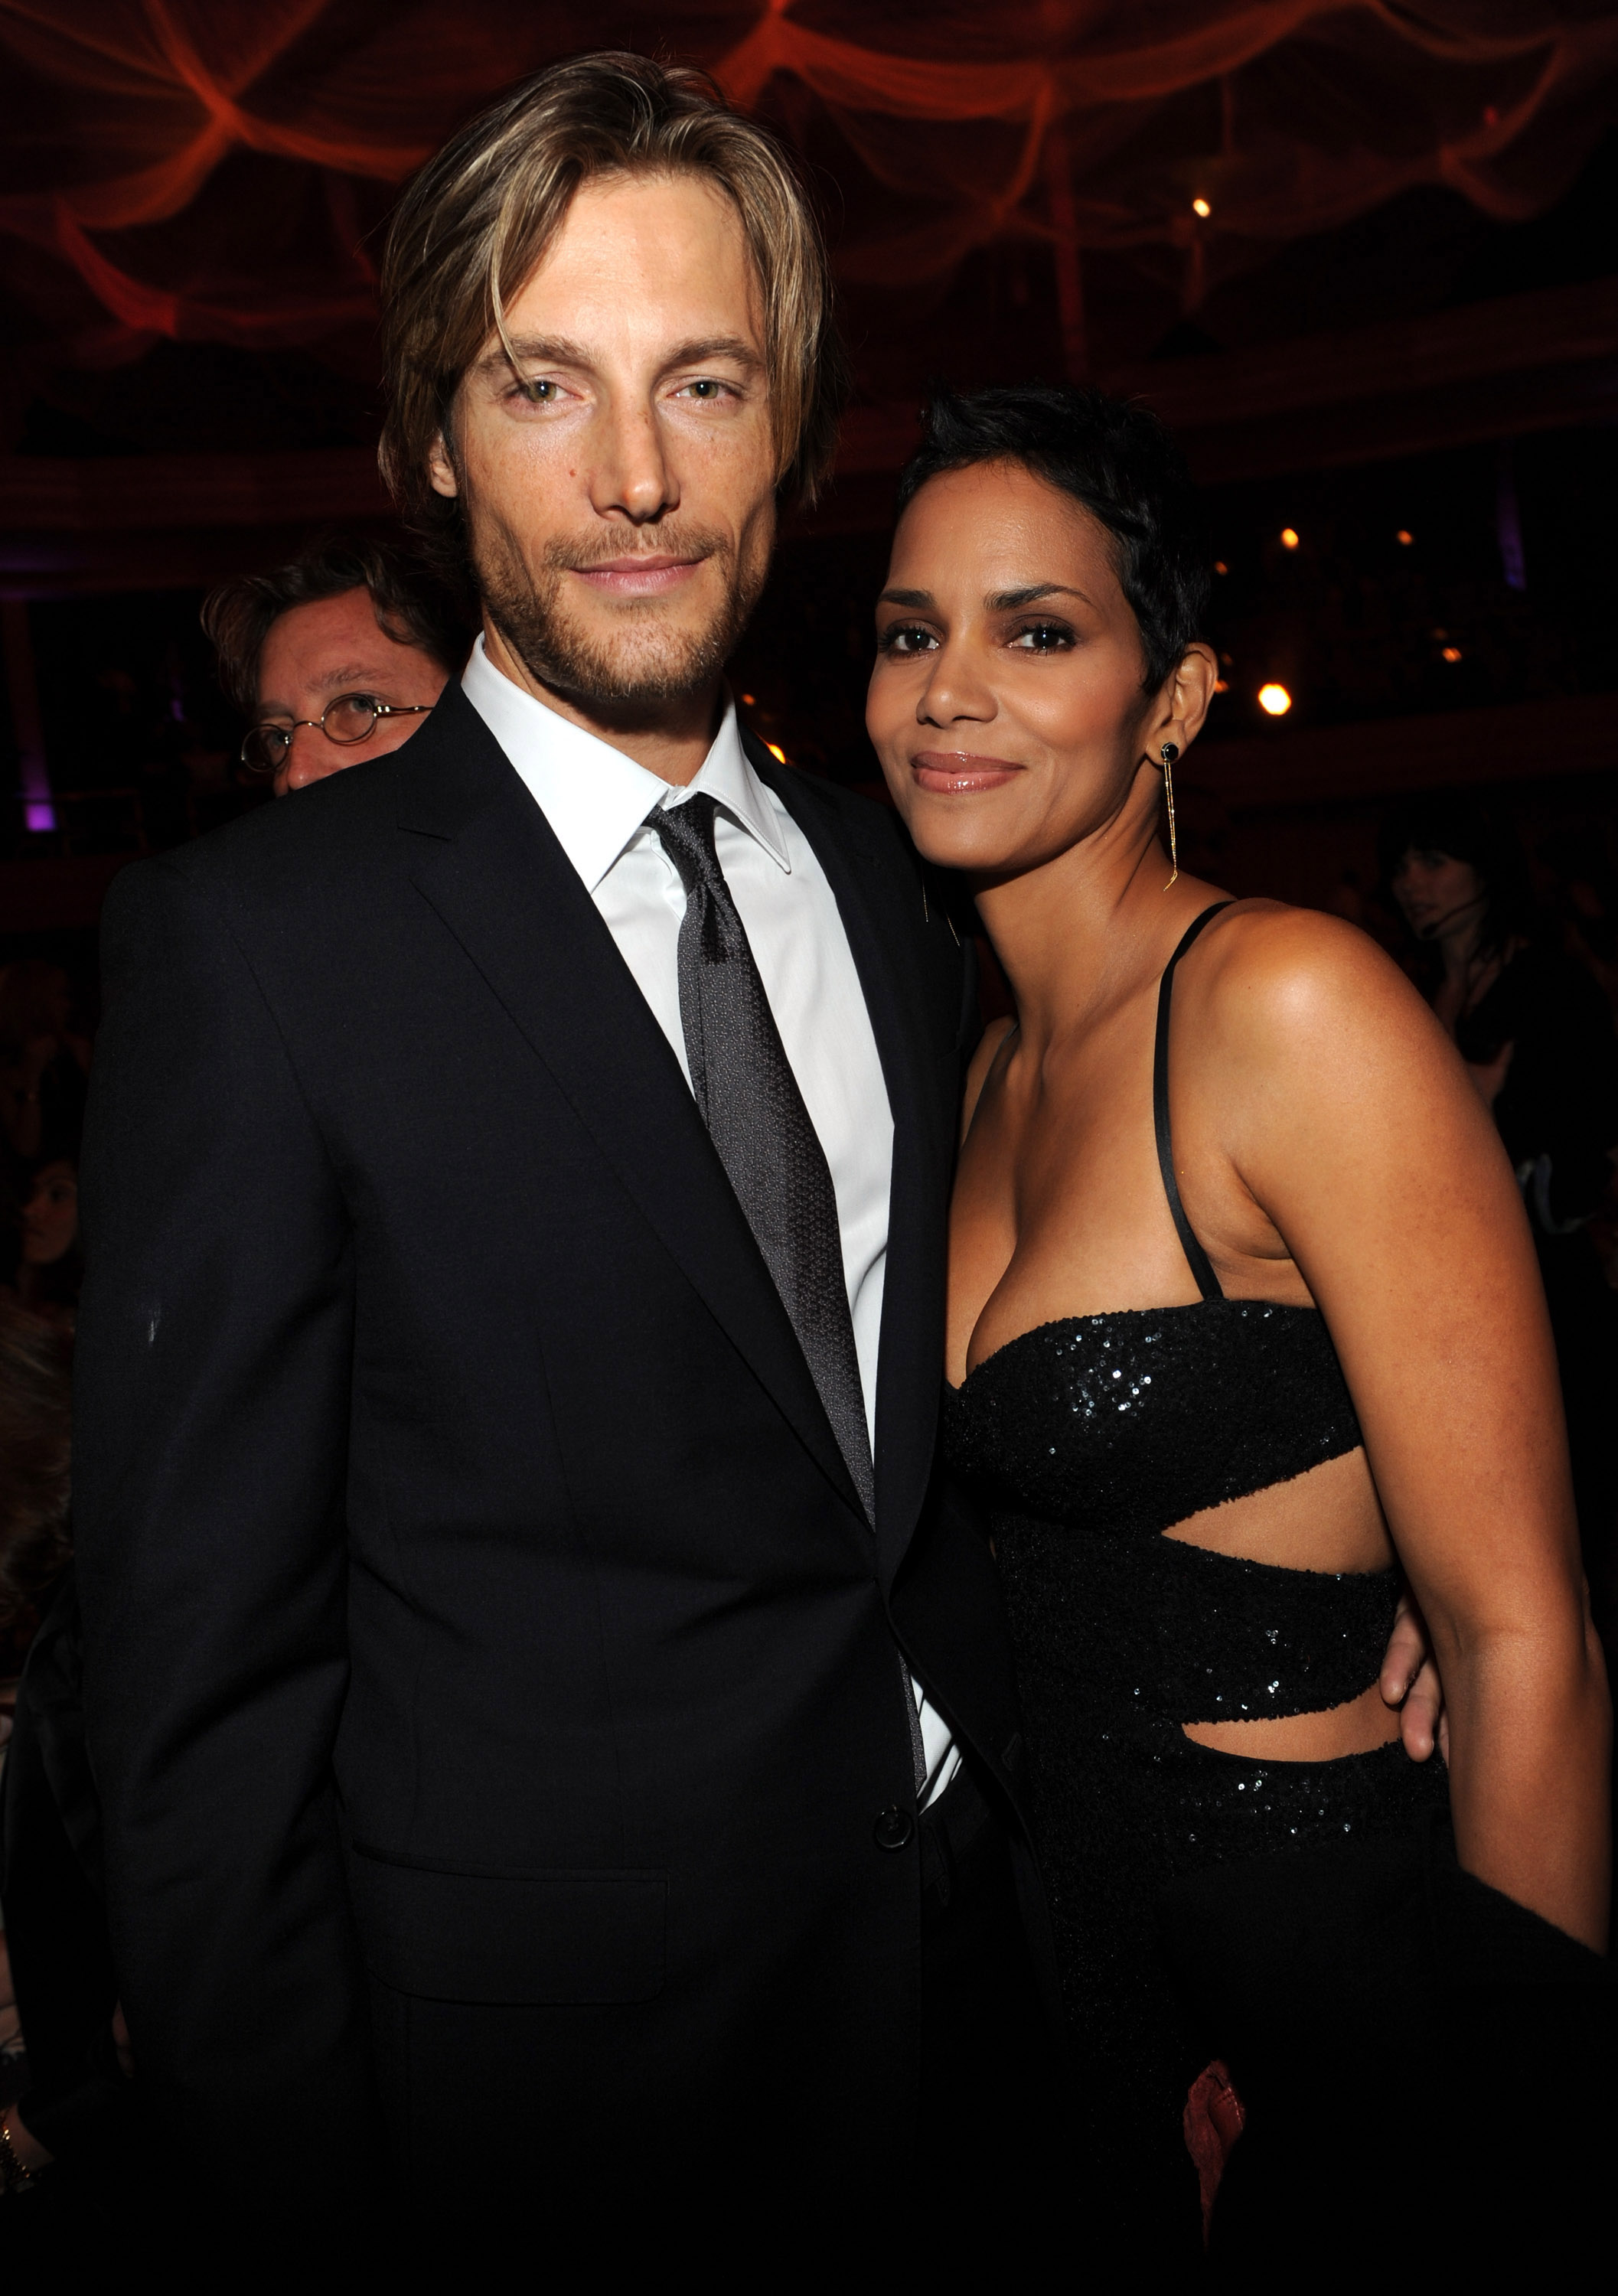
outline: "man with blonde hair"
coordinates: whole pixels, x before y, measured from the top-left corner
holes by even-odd
[[[516,89],[456,137],[406,193],[386,255],[386,472],[419,534],[472,576],[483,611],[471,664],[405,748],[120,876],[107,906],[108,1004],[91,1111],[76,1511],[112,1926],[132,2042],[170,2158],[210,2169],[212,2190],[310,2199],[389,2165],[413,2208],[579,2210],[609,2195],[620,2226],[672,2195],[711,2232],[769,2194],[830,2211],[1006,2140],[1038,2103],[1042,2027],[1014,1886],[1018,1730],[990,1557],[933,1491],[946,1203],[962,1062],[977,1033],[968,959],[891,815],[784,768],[738,726],[722,669],[766,577],[780,505],[810,497],[833,452],[841,379],[821,240],[777,147],[694,72],[610,54],[567,63]]]

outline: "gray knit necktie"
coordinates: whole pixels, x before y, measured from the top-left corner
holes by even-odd
[[[693,1090],[700,1111],[789,1317],[868,1521],[875,1521],[873,1462],[844,1273],[837,1203],[828,1163],[788,1060],[743,922],[719,862],[715,841],[715,800],[701,792],[677,808],[657,811],[648,820],[679,873],[687,898],[677,952],[681,1018]]]

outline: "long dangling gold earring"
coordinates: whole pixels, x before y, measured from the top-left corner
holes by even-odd
[[[1166,803],[1172,867],[1172,873],[1163,890],[1170,890],[1179,876],[1175,811],[1171,768],[1180,753],[1179,745],[1166,741],[1161,747],[1160,754],[1164,774]]]

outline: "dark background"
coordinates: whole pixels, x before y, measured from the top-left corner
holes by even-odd
[[[805,163],[832,233],[858,384],[837,480],[818,512],[790,531],[735,676],[748,717],[796,763],[860,784],[875,776],[860,720],[893,486],[927,383],[1083,375],[1151,398],[1180,433],[1204,486],[1217,565],[1212,625],[1227,687],[1180,775],[1188,857],[1230,888],[1335,907],[1398,945],[1375,874],[1375,824],[1390,801],[1424,786],[1471,786],[1517,824],[1548,901],[1580,927],[1594,961],[1612,938],[1618,841],[1614,484],[1618,443],[1618,54],[1610,8],[1450,6],[1431,40],[1327,9],[1198,67],[1240,12],[1224,4],[982,10],[796,5],[781,21],[871,65],[992,71],[1032,58],[1053,108],[988,119],[909,117],[901,94],[852,94],[809,57],[749,79],[753,6],[674,7],[610,26],[564,8],[507,13],[328,4],[282,37],[283,7],[171,10],[196,52],[145,53],[143,14],[83,0],[24,36],[8,17],[17,125],[0,176],[0,311],[10,354],[0,398],[0,584],[6,641],[0,712],[0,956],[63,953],[93,1004],[94,917],[111,870],[262,800],[232,770],[241,729],[216,687],[196,612],[209,581],[284,557],[321,524],[392,530],[372,464],[379,408],[372,282],[379,233],[407,163],[514,73],[604,36],[699,58],[773,121]],[[324,160],[232,141],[157,213],[118,222],[201,133],[200,71],[256,119],[338,139]],[[1089,82],[1128,53],[1133,93],[1090,101]],[[42,202],[59,195],[82,223],[75,254]],[[1255,698],[1272,681],[1293,697],[1277,720]]]

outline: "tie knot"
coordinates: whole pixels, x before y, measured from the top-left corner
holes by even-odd
[[[649,824],[673,860],[689,893],[700,884],[713,891],[725,886],[717,852],[715,829],[717,808],[715,799],[701,791],[676,808],[661,807],[649,817]]]
[[[675,808],[661,808],[648,817],[648,824],[660,838],[681,879],[686,896],[688,914],[708,962],[723,964],[739,955],[747,944],[744,930],[718,857],[715,839],[716,800],[702,791]]]

